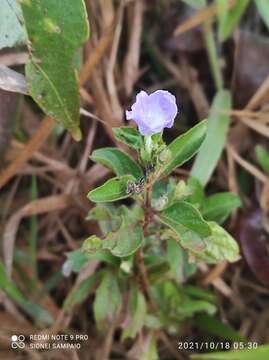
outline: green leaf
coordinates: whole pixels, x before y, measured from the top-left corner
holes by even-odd
[[[129,310],[129,314],[130,318],[129,323],[125,329],[124,330],[122,336],[122,340],[125,340],[127,338],[135,338],[136,336],[142,328],[144,324],[146,315],[147,313],[147,306],[146,301],[142,293],[139,291],[137,286],[135,286],[131,288],[131,292],[128,306]]]
[[[77,80],[73,62],[76,50],[87,40],[89,31],[85,5],[83,0],[72,1],[68,0],[55,1],[51,0],[21,0],[21,5],[27,33],[30,58],[26,66],[26,75],[29,86],[29,90],[31,95],[45,113],[52,116],[71,132],[73,136],[76,140],[80,140],[81,134],[79,127],[79,96]]]
[[[122,205],[119,207],[118,208],[118,214],[121,218],[122,220],[122,224],[127,225],[131,225],[139,221],[143,222],[142,221],[144,218],[144,211],[142,207],[138,205],[135,204],[134,206],[128,207],[124,205]]]
[[[163,280],[169,272],[170,270],[170,266],[167,260],[158,259],[160,260],[154,264],[150,265],[152,266],[147,266],[147,270],[149,282],[151,283],[151,285],[157,282],[163,281]]]
[[[114,205],[113,203],[106,203],[102,204],[102,203],[96,206],[90,210],[87,216],[86,220],[91,220],[98,221],[98,224],[101,230],[103,235],[105,235],[109,232],[111,231],[115,231],[120,227],[122,220],[118,213],[117,209]]]
[[[86,218],[86,220],[101,221],[108,221],[112,219],[113,215],[111,211],[108,206],[97,205],[90,210]]]
[[[78,273],[79,273],[81,269],[85,266],[88,261],[88,259],[86,255],[82,252],[79,250],[75,250],[73,251],[72,251],[67,254],[67,258],[66,263],[67,261],[71,272],[72,271]]]
[[[107,271],[104,275],[99,286],[96,291],[96,294],[93,306],[95,320],[99,328],[105,326],[107,321],[111,322],[115,319],[121,306],[121,294],[117,278],[115,274]]]
[[[191,194],[188,198],[188,202],[192,203],[192,204],[201,206],[204,200],[205,196],[203,188],[199,180],[194,177],[190,177],[188,180],[187,185]]]
[[[266,173],[269,174],[269,154],[267,150],[262,146],[261,145],[257,145],[255,148],[256,157],[259,163],[259,164]]]
[[[167,325],[173,321],[181,321],[187,317],[192,317],[195,313],[200,312],[206,312],[213,315],[216,311],[216,306],[210,302],[200,299],[194,299],[188,295],[184,291],[184,287],[180,287],[179,285],[174,282],[165,280],[152,287],[152,290],[155,300],[159,306],[163,316],[163,320],[165,321]]]
[[[188,295],[193,298],[198,298],[198,299],[207,301],[212,303],[216,303],[217,301],[216,295],[214,294],[210,291],[200,287],[191,285],[184,285],[183,289],[184,293]]]
[[[219,90],[214,99],[209,118],[208,123],[208,128],[205,140],[203,143],[194,163],[191,174],[195,177],[200,181],[202,185],[206,184],[210,178],[221,156],[223,149],[225,145],[226,139],[228,133],[230,121],[230,117],[226,114],[222,114],[221,111],[226,111],[230,110],[231,106],[231,95],[229,91],[225,90]]]
[[[89,294],[93,289],[93,287],[96,281],[96,277],[97,276],[93,275],[87,278],[80,283],[79,286],[74,287],[67,296],[65,300],[63,305],[64,309],[72,307],[85,301]]]
[[[136,178],[143,176],[143,173],[141,169],[138,165],[128,154],[121,150],[116,148],[102,148],[94,151],[90,158],[94,161],[103,165],[109,168],[114,171],[117,176],[132,175]]]
[[[180,166],[187,161],[196,154],[204,140],[206,135],[207,123],[206,119],[198,124],[182,135],[176,138],[173,142],[169,144],[167,148],[170,153],[170,159],[164,164],[162,172],[161,177],[169,175],[174,169]]]
[[[269,30],[269,4],[268,0],[255,0],[255,3],[259,12],[260,15]]]
[[[206,6],[206,0],[182,0],[183,2],[192,7],[196,9],[199,9]]]
[[[131,255],[141,246],[143,238],[143,233],[142,228],[140,224],[136,224],[137,219],[132,216],[128,217],[124,216],[121,227],[117,231],[113,232],[109,232],[103,240],[95,235],[91,236],[83,242],[82,248],[82,252],[92,253],[110,250],[111,254],[117,257],[126,257]]]
[[[201,215],[197,209],[189,203],[182,201],[178,201],[173,204],[164,210],[159,214],[161,221],[170,227],[177,232],[178,231],[178,227],[182,228],[186,230],[190,230],[195,233],[202,237],[206,237],[212,234],[209,226],[203,219]]]
[[[216,306],[207,301],[201,300],[193,300],[190,298],[182,304],[181,305],[180,309],[180,313],[185,316],[192,317],[195,313],[204,312],[209,313],[207,314],[212,315],[216,313]]]
[[[102,247],[102,240],[98,237],[96,235],[92,235],[83,242],[82,249],[83,252],[95,252],[96,250],[100,250]]]
[[[196,354],[190,355],[191,359],[204,360],[251,360],[255,359],[260,360],[268,360],[269,356],[269,345],[263,345],[253,349],[252,347],[254,344],[249,342],[245,346],[245,350],[241,350],[239,351],[237,350],[231,351],[215,352],[203,354]],[[241,346],[244,346],[243,342]],[[237,345],[240,346],[240,343]]]
[[[96,202],[111,202],[119,200],[124,199],[130,196],[130,195],[127,191],[127,185],[129,181],[133,181],[135,177],[128,175],[124,175],[126,176],[116,177],[111,179],[106,182],[101,186],[89,192],[87,196],[91,201]]]
[[[196,270],[196,264],[192,263],[189,263],[187,253],[183,247],[178,245],[177,241],[172,238],[167,240],[167,247],[166,258],[170,266],[171,272],[173,277],[178,283],[182,283],[185,280],[190,276],[194,274]]]
[[[0,49],[7,47],[13,47],[25,44],[26,42],[26,34],[25,30],[23,26],[23,21],[21,9],[17,1],[15,0],[1,0],[0,3],[1,10],[0,15]]]
[[[224,323],[215,317],[207,315],[208,314],[197,314],[192,320],[193,326],[197,327],[203,331],[203,333],[206,332],[210,334],[216,335],[221,338],[224,339],[234,341],[246,342],[247,340],[244,338],[238,333],[229,325],[225,323]]]
[[[204,250],[199,252],[195,250],[191,249],[190,251],[195,255],[195,257],[208,263],[217,263],[225,260],[230,262],[234,262],[240,259],[239,252],[239,247],[237,243],[228,232],[216,223],[214,222],[208,222],[212,232],[212,235],[208,237],[203,239],[206,245]]]
[[[215,221],[221,223],[226,220],[229,215],[231,211],[241,206],[241,202],[239,197],[235,194],[230,192],[224,192],[222,193],[218,193],[210,196],[205,199],[202,205],[202,209],[201,210],[203,217],[207,220]]]
[[[117,267],[118,269],[120,265],[120,259],[112,255],[109,251],[105,250],[100,250],[100,251],[93,253],[87,253],[86,255],[88,260],[98,260],[99,262],[103,262]]]
[[[174,239],[169,239],[167,242],[167,250],[166,257],[168,262],[170,266],[171,272],[175,280],[180,283],[184,281],[185,277],[184,270],[184,265],[183,250],[177,243]]]
[[[249,3],[249,0],[243,0],[237,1],[233,7],[229,9],[229,3],[225,0],[217,0],[218,12],[218,19],[219,23],[218,30],[218,35],[220,42],[224,41],[230,36],[234,29],[238,24],[246,9]]]
[[[128,145],[129,146],[134,149],[139,151],[143,146],[144,142],[142,136],[136,128],[130,127],[121,127],[119,128],[114,128],[112,129],[115,136],[117,140],[118,141]]]
[[[113,233],[108,234],[108,236],[103,240],[102,245],[103,249],[108,249],[114,256],[121,257],[126,257],[131,255],[142,245],[143,237],[143,233],[142,228],[140,224],[134,225],[133,226],[129,225],[124,225],[117,231]]]

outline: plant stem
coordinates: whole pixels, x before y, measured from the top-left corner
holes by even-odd
[[[212,76],[213,76],[216,88],[219,90],[223,88],[223,80],[221,71],[218,57],[217,52],[216,45],[212,28],[211,23],[210,21],[206,21],[203,26],[203,31],[209,62],[211,68]]]
[[[142,247],[141,249],[140,247],[136,253],[136,262],[141,283],[142,290],[146,299],[148,302],[152,311],[156,310],[156,305],[150,291],[150,283],[147,274],[146,268],[144,263],[144,259]],[[145,193],[144,210],[144,211],[143,234],[144,238],[148,236],[148,232],[147,229],[150,219],[150,208],[151,188],[151,184],[149,184],[149,185],[146,189]]]
[[[151,310],[155,310],[156,309],[156,305],[152,297],[150,290],[150,285],[149,280],[147,274],[146,268],[144,263],[143,252],[141,248],[136,252],[136,262],[141,282],[142,291],[143,291],[145,297],[149,304],[151,308]]]
[[[146,135],[145,138],[145,149],[148,154],[149,157],[151,157],[152,147],[152,140],[151,135]]]

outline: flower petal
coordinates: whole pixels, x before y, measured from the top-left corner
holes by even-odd
[[[159,90],[149,95],[144,91],[139,92],[136,97],[136,102],[132,106],[130,111],[126,111],[126,116],[127,120],[133,119],[138,126],[139,130],[142,135],[149,135],[160,132],[166,127],[172,127],[177,113],[177,109],[176,100],[174,96],[167,91]]]

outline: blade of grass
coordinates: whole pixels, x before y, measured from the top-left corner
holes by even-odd
[[[213,19],[216,17],[217,11],[217,5],[218,4],[214,3],[197,11],[193,16],[177,26],[177,27],[174,31],[174,36],[184,33],[198,26],[204,22],[204,21]],[[228,7],[231,8],[235,5],[237,0],[228,0]]]
[[[228,7],[228,2],[225,0],[217,0],[218,10],[218,37],[221,42],[225,41],[231,34],[236,26],[239,24],[241,18],[245,12],[249,3],[249,0],[243,0],[237,1],[234,7],[230,9]]]
[[[30,227],[29,248],[29,253],[32,272],[32,277],[35,284],[38,279],[37,256],[37,246],[38,224],[38,220],[37,215],[33,215],[30,219]],[[32,181],[30,193],[31,200],[33,201],[37,200],[38,196],[37,180],[35,175],[32,176]]]
[[[214,37],[211,21],[206,21],[203,25],[203,32],[208,58],[212,74],[216,88],[219,90],[223,87],[223,82],[221,70],[218,57],[216,43]]]
[[[230,121],[230,117],[224,113],[217,112],[220,110],[230,110],[231,106],[231,93],[227,90],[220,90],[216,95],[213,102],[210,112],[208,122],[207,134],[205,139],[196,158],[191,172],[192,176],[196,177],[201,183],[204,187],[209,180],[219,160],[225,145],[227,135],[229,128]]]
[[[268,0],[255,0],[255,3],[260,15],[269,30],[269,4]]]
[[[0,261],[0,288],[4,290],[7,295],[19,306],[20,306],[22,310],[32,318],[35,322],[37,324],[44,326],[50,325],[53,321],[53,319],[49,313],[42,308],[37,304],[31,302],[27,299],[24,296],[13,281],[9,278],[5,270],[4,266]]]

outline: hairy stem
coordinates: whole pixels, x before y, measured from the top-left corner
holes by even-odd
[[[150,291],[150,283],[147,274],[146,268],[144,263],[144,259],[142,247],[141,249],[140,247],[136,253],[136,263],[141,283],[142,290],[146,299],[148,302],[152,310],[156,310],[156,305]],[[144,211],[143,234],[145,239],[148,235],[148,231],[147,229],[150,219],[150,215],[151,207],[150,209],[151,195],[151,184],[149,184],[149,185],[146,189],[145,193],[144,210]]]

